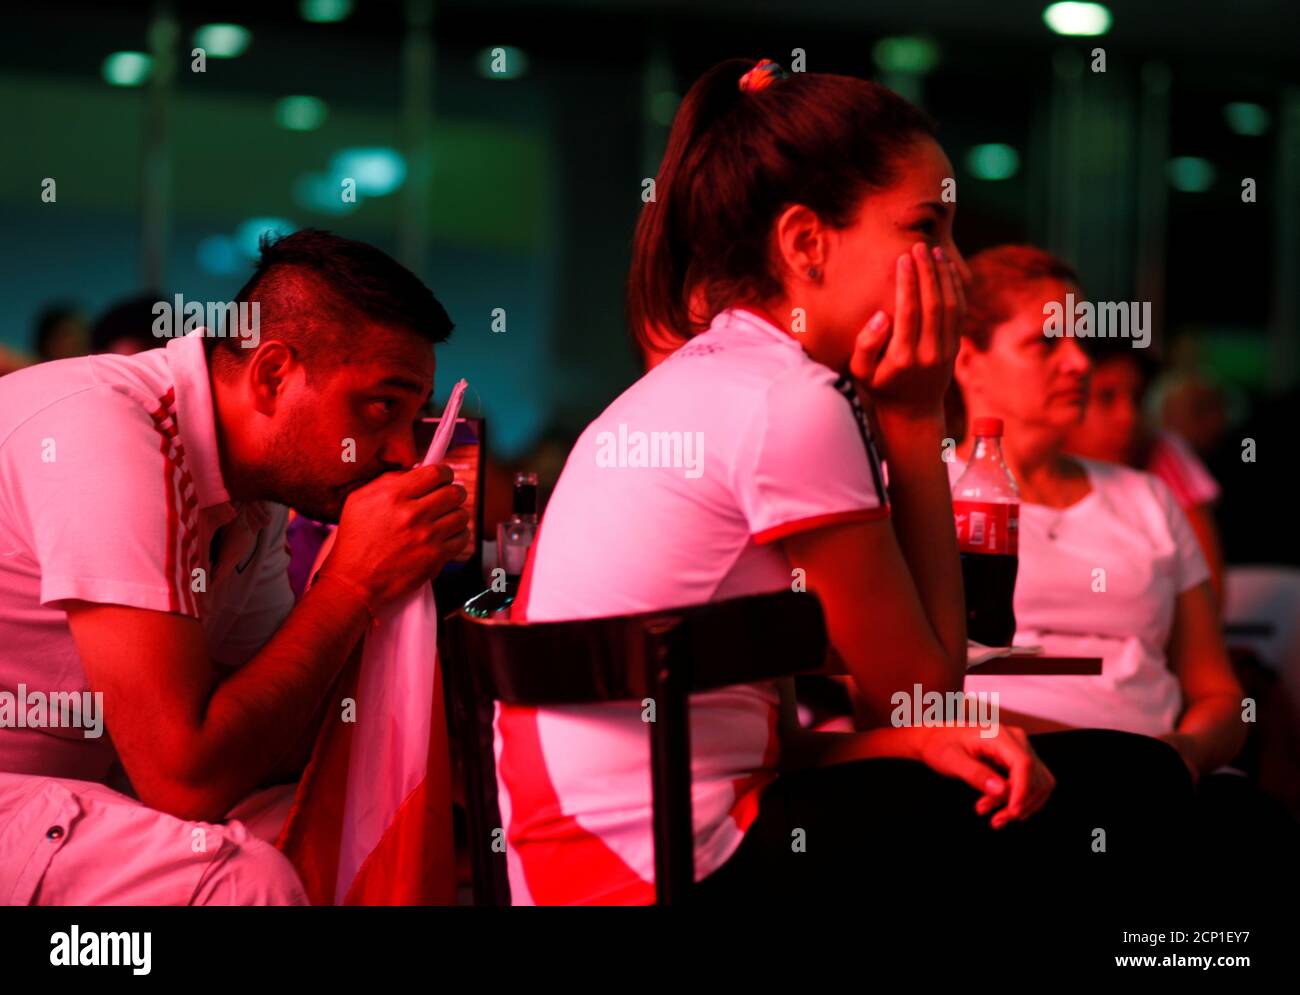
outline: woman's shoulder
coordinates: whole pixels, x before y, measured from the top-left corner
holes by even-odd
[[[1147,469],[1167,484],[1182,508],[1187,509],[1203,504],[1214,503],[1220,496],[1220,487],[1204,463],[1187,442],[1172,432],[1162,430],[1156,434],[1147,461]]]
[[[1153,511],[1163,518],[1168,518],[1171,509],[1177,508],[1177,503],[1167,484],[1154,474],[1122,464],[1071,456],[1085,471],[1094,490],[1100,491],[1110,505]]]
[[[1120,487],[1145,487],[1156,478],[1149,472],[1131,467],[1125,464],[1108,461],[1102,461],[1071,454],[1067,457],[1080,467],[1087,475],[1091,482]]]
[[[751,410],[772,406],[798,408],[802,403],[814,408],[818,397],[824,398],[822,404],[843,404],[848,390],[842,377],[807,354],[799,342],[783,332],[748,320],[715,323],[712,327],[689,340],[628,388],[618,401],[668,396],[681,403],[692,397],[696,403]]]
[[[1069,455],[1069,459],[1079,466],[1094,488],[1130,493],[1149,491],[1153,484],[1159,483],[1152,474],[1123,464]]]

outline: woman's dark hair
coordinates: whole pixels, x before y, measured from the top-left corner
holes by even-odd
[[[1034,284],[1047,280],[1057,280],[1082,287],[1076,269],[1046,250],[1030,245],[1003,245],[982,250],[966,260],[972,277],[966,289],[966,307],[961,334],[981,352],[988,350],[995,329],[1014,315],[1018,297]],[[944,399],[945,415],[949,435],[960,441],[965,435],[967,413],[959,384],[954,376]]]
[[[1014,298],[1034,284],[1050,279],[1081,286],[1081,282],[1074,268],[1046,250],[1030,245],[1003,245],[980,251],[967,259],[972,278],[966,290],[967,305],[961,334],[970,340],[981,352],[988,349],[995,328],[1013,316],[1017,302]]]
[[[1151,354],[1153,350],[1134,348],[1131,340],[1126,337],[1098,337],[1079,340],[1095,369],[1113,363],[1131,363],[1138,375],[1144,392],[1152,383],[1160,372],[1161,368],[1157,358]]]
[[[921,136],[934,135],[935,127],[925,114],[885,87],[848,76],[796,72],[759,89],[741,91],[740,78],[757,64],[752,60],[732,59],[711,68],[691,87],[677,112],[655,184],[654,199],[644,205],[636,230],[628,291],[629,322],[634,337],[643,350],[666,351],[703,329],[712,315],[734,303],[762,301],[780,292],[781,282],[769,259],[769,235],[773,221],[787,205],[803,204],[832,226],[846,227],[853,222],[863,194],[896,181],[897,158]]]

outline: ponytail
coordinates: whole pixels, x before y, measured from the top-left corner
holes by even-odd
[[[804,204],[836,228],[851,224],[863,193],[893,183],[897,156],[922,135],[934,135],[934,126],[923,113],[881,85],[850,77],[807,73],[786,74],[773,63],[733,58],[714,66],[691,87],[675,116],[651,200],[644,205],[636,229],[627,299],[630,330],[642,350],[665,353],[704,329],[717,311],[739,303],[758,303],[781,292],[781,282],[771,265],[768,246],[771,226],[779,212],[790,204]]]

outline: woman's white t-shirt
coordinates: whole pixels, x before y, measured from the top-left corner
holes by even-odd
[[[1116,729],[1154,736],[1173,730],[1182,709],[1181,690],[1166,658],[1178,595],[1208,580],[1210,574],[1194,533],[1168,486],[1152,475],[1116,464],[1080,459],[1092,488],[1086,497],[1065,509],[1021,502],[1019,525],[1019,564],[1014,601],[1017,644],[1041,644],[1048,655],[1102,657],[1104,670],[1100,676],[1046,675],[966,676],[967,691],[999,691],[999,707],[1080,727]],[[949,464],[949,479],[955,482],[966,465],[956,460]]]
[[[624,392],[584,432],[572,450],[542,520],[515,613],[533,623],[621,615],[791,589],[794,577],[778,540],[792,533],[836,523],[880,518],[889,512],[880,463],[850,383],[808,356],[795,338],[750,311],[731,309]],[[636,904],[655,900],[649,736],[640,701],[558,708],[497,707],[496,762],[512,899],[516,904]],[[777,768],[777,693],[771,681],[695,695],[691,698],[692,791],[697,879],[717,869],[738,847]]]

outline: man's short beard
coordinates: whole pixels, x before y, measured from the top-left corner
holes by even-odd
[[[270,465],[260,468],[254,476],[254,486],[261,499],[286,505],[307,518],[329,524],[337,524],[341,511],[341,506],[336,492],[317,483],[301,464],[280,460]]]
[[[292,416],[281,434],[268,449],[264,459],[252,475],[254,488],[263,499],[283,504],[312,520],[337,525],[341,511],[341,503],[336,489],[322,484],[307,455],[311,450],[310,435],[304,420]]]

